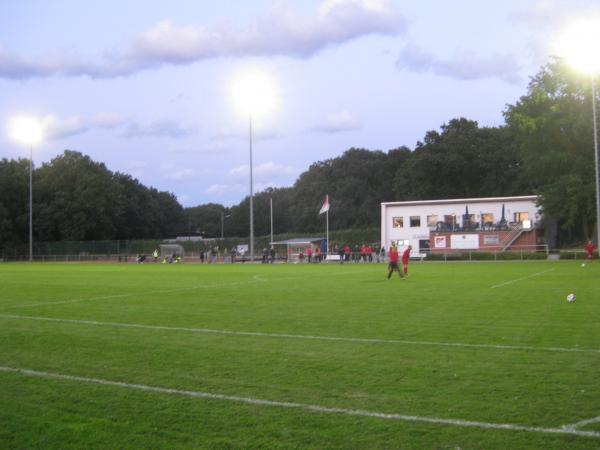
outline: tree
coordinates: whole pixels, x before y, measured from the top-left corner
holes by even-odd
[[[523,194],[529,189],[526,182],[521,178],[519,154],[508,131],[503,128],[479,128],[477,122],[461,118],[452,120],[447,124],[442,125],[441,132],[433,131],[427,132],[423,142],[419,142],[413,154],[398,170],[393,184],[396,198],[400,200],[417,200],[497,196]]]
[[[541,195],[541,206],[545,216],[557,219],[565,235],[562,240],[581,240],[590,236],[595,222],[595,188],[591,94],[590,81],[572,71],[561,59],[554,59],[539,72],[529,83],[527,95],[521,97],[515,105],[509,105],[504,114],[508,125],[519,146],[525,174],[536,188],[536,193]]]
[[[2,159],[0,163],[0,202],[0,248],[10,244],[27,242],[28,236],[29,210],[29,160],[25,159],[12,160]]]
[[[114,218],[120,213],[117,200],[121,193],[120,186],[113,181],[112,174],[103,164],[92,161],[89,157],[75,151],[66,150],[63,154],[46,163],[36,171],[36,183],[34,183],[34,210],[38,212],[34,217],[34,227],[38,240],[47,241],[70,240],[92,240],[113,239],[117,232]]]

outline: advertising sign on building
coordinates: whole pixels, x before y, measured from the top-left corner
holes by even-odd
[[[434,239],[434,248],[446,248],[446,236],[435,236]]]
[[[479,249],[479,234],[466,234],[468,235],[460,234],[452,234],[451,237],[451,249]]]
[[[499,239],[499,235],[497,235],[493,234],[495,235],[484,235],[483,237],[485,246],[486,245],[499,245],[500,241]]]

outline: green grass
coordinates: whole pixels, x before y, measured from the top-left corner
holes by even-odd
[[[600,263],[540,262],[412,264],[409,279],[387,278],[385,265],[201,265],[0,264],[0,400],[0,448],[296,448],[300,449],[435,448],[498,448],[580,449],[600,448],[600,437],[571,435],[510,429],[506,430],[359,416],[203,398],[49,377],[54,374],[173,389],[349,410],[552,429],[600,416]],[[578,429],[600,433],[600,422],[593,422]],[[570,291],[578,295],[573,305],[564,300]],[[44,372],[37,376],[6,368]]]

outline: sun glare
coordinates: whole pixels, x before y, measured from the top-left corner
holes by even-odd
[[[278,102],[278,95],[276,82],[268,73],[255,70],[242,73],[234,80],[232,90],[233,100],[236,108],[240,113],[247,114],[252,114],[252,116],[263,116],[268,114],[277,108]]]
[[[558,40],[557,49],[560,56],[566,59],[569,64],[577,70],[593,74],[600,74],[600,17],[591,17],[573,22],[567,27]]]
[[[34,118],[26,116],[16,116],[9,121],[9,134],[10,138],[23,145],[35,145],[40,143],[43,136],[42,124]]]

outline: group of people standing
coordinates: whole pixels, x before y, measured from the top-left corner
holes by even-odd
[[[412,247],[410,244],[403,252],[401,257],[402,263],[402,270],[401,272],[398,265],[399,257],[399,252],[395,246],[391,246],[389,252],[389,258],[388,273],[387,278],[390,279],[395,270],[401,278],[408,276],[408,264]]]
[[[382,246],[381,250],[379,248],[364,244],[360,246],[355,245],[353,249],[349,244],[342,245],[334,244],[333,246],[332,253],[338,255],[340,263],[349,262],[351,261],[356,263],[361,262],[379,262],[384,260],[385,256],[385,250]]]

